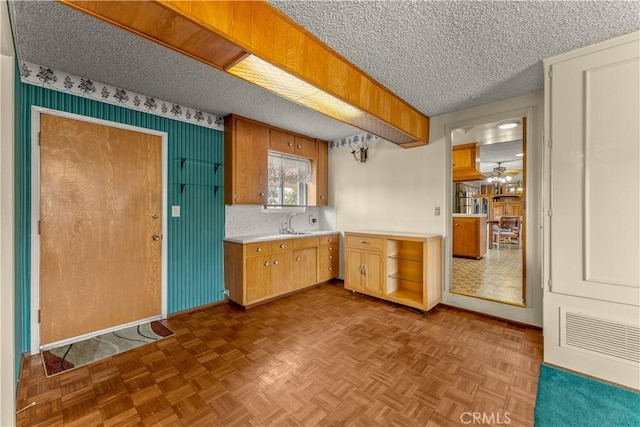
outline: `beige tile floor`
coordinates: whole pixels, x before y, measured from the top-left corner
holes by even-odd
[[[454,257],[452,265],[453,272],[452,277],[451,292],[483,298],[511,304],[522,305],[522,250],[514,247],[503,246],[499,249],[488,249],[486,256],[479,260]]]

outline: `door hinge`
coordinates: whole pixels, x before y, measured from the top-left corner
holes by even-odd
[[[552,279],[548,279],[548,289],[551,293],[552,289]]]
[[[39,219],[38,224],[38,235],[42,234],[41,233],[41,222]]]
[[[39,308],[38,313],[38,324],[42,323],[41,322],[41,311]]]
[[[547,217],[552,217],[552,210],[548,210],[547,215],[549,216]]]
[[[37,135],[38,141],[38,146],[41,146],[41,132],[38,132],[38,137]]]
[[[552,148],[552,140],[553,139],[549,138],[548,143],[548,147],[551,148]]]
[[[553,76],[553,70],[551,65],[549,68],[548,74],[549,78],[552,78]]]

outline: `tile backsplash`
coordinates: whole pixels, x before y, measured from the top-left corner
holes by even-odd
[[[280,212],[272,210],[266,210],[262,206],[242,205],[227,205],[225,208],[225,236],[232,236],[279,233],[282,222],[286,221],[291,212]],[[335,207],[308,207],[304,208],[300,208],[298,214],[292,218],[291,225],[295,231],[332,230],[336,230],[336,211]],[[309,218],[311,217],[318,218],[317,224],[311,224]]]

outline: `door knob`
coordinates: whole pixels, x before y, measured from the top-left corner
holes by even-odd
[[[153,241],[159,241],[161,237],[158,235],[153,235],[152,238]]]
[[[297,256],[296,261],[301,261],[301,259],[302,258],[298,257]]]
[[[154,213],[150,216],[154,219],[158,219],[159,217],[160,216],[156,213]]]

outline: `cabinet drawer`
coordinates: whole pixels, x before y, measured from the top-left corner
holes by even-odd
[[[330,264],[334,263],[338,263],[339,259],[339,255],[336,251],[336,253],[328,253],[324,252],[320,255],[319,260],[319,262],[321,267],[330,265]]]
[[[293,241],[293,248],[296,249],[312,248],[317,247],[319,243],[317,237],[309,237],[305,238],[301,238],[295,239]]]
[[[246,256],[250,256],[266,254],[270,253],[270,243],[253,243],[255,244],[251,244],[245,245],[246,255]]]
[[[320,241],[320,245],[322,245],[334,243],[338,243],[339,239],[338,234],[333,234],[329,235],[324,235],[319,237]]]
[[[357,248],[384,250],[384,239],[380,238],[371,237],[364,235],[350,235],[346,237],[346,247]]]
[[[271,251],[274,252],[280,252],[290,250],[293,248],[292,241],[290,240],[278,240],[280,241],[272,242],[271,245]]]
[[[339,247],[338,243],[331,243],[333,244],[328,244],[322,245],[321,244],[319,253],[321,257],[323,257],[328,254],[334,254],[337,256],[339,252]]]

